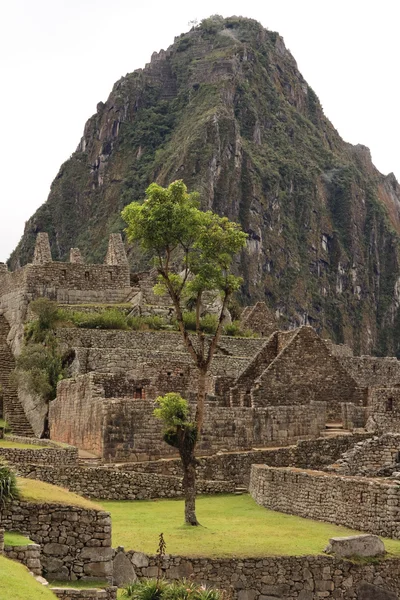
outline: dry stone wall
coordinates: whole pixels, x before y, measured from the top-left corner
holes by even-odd
[[[89,588],[85,589],[63,588],[50,588],[54,595],[61,600],[117,600],[117,587],[108,587],[110,588],[103,589]]]
[[[144,331],[90,330],[71,328],[62,328],[57,331],[57,337],[60,343],[66,347],[107,348],[126,348],[135,349],[143,352],[156,350],[165,353],[183,353],[187,353],[179,332]],[[253,338],[236,338],[222,335],[217,352],[227,356],[252,357],[264,344],[265,340]]]
[[[321,401],[326,401],[328,406],[328,415],[330,419],[341,420],[341,402],[352,402],[356,404],[364,404],[364,393],[357,386],[356,382],[341,365],[338,359],[330,353],[326,345],[318,336],[311,327],[301,327],[290,342],[267,368],[256,382],[256,387],[252,392],[252,402],[254,406],[308,404],[310,400]]]
[[[370,391],[367,413],[368,417],[366,426],[369,431],[373,431],[382,434],[387,432],[400,433],[400,388],[375,388]]]
[[[19,562],[23,564],[36,576],[42,576],[41,551],[41,547],[37,544],[28,544],[30,545],[16,546],[10,546],[8,545],[4,546],[4,555],[8,558]]]
[[[327,556],[292,556],[225,559],[221,558],[196,558],[181,556],[169,556],[165,558],[162,567],[162,574],[166,579],[173,580],[184,577],[206,584],[227,590],[234,600],[319,600],[323,599],[396,600],[400,591],[400,559],[385,560],[374,564],[357,564]],[[157,577],[157,557],[133,551],[124,552],[139,578]],[[123,550],[118,549],[117,555],[123,554]]]
[[[353,357],[349,358],[343,357],[339,359],[342,365],[361,387],[393,387],[400,383],[400,361],[393,357],[381,357],[364,356],[360,357]]]
[[[304,468],[323,469],[335,462],[350,448],[358,442],[369,438],[373,434],[355,434],[351,436],[341,436],[330,438],[319,438],[315,440],[306,440],[298,442],[295,446],[262,449],[258,450],[221,453],[210,456],[198,457],[197,476],[201,479],[216,481],[229,481],[239,485],[249,486],[251,465],[261,463],[276,467],[286,467],[290,466]],[[122,471],[134,470],[137,472],[156,473],[165,475],[182,476],[181,459],[162,459],[157,461],[140,462],[118,467]]]
[[[57,399],[51,403],[49,413],[51,438],[84,449],[113,462],[145,460],[175,454],[175,450],[163,442],[162,423],[153,416],[154,400],[141,398],[142,392],[141,387],[129,397],[105,398],[113,389],[112,385],[107,387],[110,377],[89,374],[62,381],[58,385]],[[207,405],[203,434],[199,442],[199,451],[210,453],[221,450],[248,449],[254,446],[277,445],[286,445],[308,437],[317,437],[325,425],[326,416],[324,403],[311,403],[305,411],[303,406],[291,406],[264,408],[246,408],[222,407],[211,404]],[[127,387],[115,380],[116,390],[127,393]]]
[[[20,465],[17,470],[20,475],[39,480],[64,487],[71,491],[91,498],[113,500],[137,500],[159,498],[173,498],[182,496],[182,477],[149,473],[126,472],[119,470],[102,467],[64,467],[37,465]],[[235,483],[231,481],[213,481],[197,480],[197,493],[202,494],[233,493],[235,489]]]
[[[27,536],[41,546],[41,560],[45,578],[59,580],[78,579],[90,577],[106,578],[112,576],[111,521],[109,513],[95,510],[89,510],[77,507],[51,504],[40,504],[15,501],[6,505],[0,512],[0,527],[13,531],[18,531]]]
[[[77,449],[72,449],[68,450],[52,448],[35,449],[21,448],[4,448],[0,447],[0,459],[10,462],[12,464],[25,464],[29,463],[42,464],[53,464],[76,465],[78,453]]]
[[[376,436],[367,440],[358,442],[355,446],[345,453],[341,457],[334,466],[334,471],[340,474],[367,476],[371,477],[378,476],[378,472],[385,466],[392,466],[396,463],[400,463],[400,434],[387,433],[379,437]]]
[[[249,490],[252,496],[257,503],[270,509],[286,513],[347,526],[354,529],[389,537],[400,539],[400,489],[397,484],[384,480],[341,476],[315,471],[306,471],[290,468],[276,468],[263,465],[252,465]]]

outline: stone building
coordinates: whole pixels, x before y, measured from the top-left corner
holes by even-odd
[[[207,417],[201,448],[204,453],[223,449],[240,449],[269,445],[283,445],[320,435],[328,421],[338,423],[349,429],[364,427],[367,421],[384,430],[390,415],[395,416],[396,386],[400,384],[400,362],[393,358],[354,357],[350,348],[321,339],[310,326],[288,331],[276,331],[274,317],[263,302],[243,310],[241,327],[251,327],[259,333],[259,338],[221,338],[207,380]],[[62,328],[56,332],[61,349],[72,351],[71,378],[61,382],[58,395],[50,410],[50,430],[53,437],[92,451],[109,460],[136,460],[148,456],[160,456],[171,451],[161,441],[160,427],[152,416],[155,397],[170,391],[178,391],[193,403],[197,386],[197,372],[178,333],[166,331],[115,331]],[[149,314],[171,317],[172,310],[168,300],[153,294],[155,272],[131,273],[121,236],[112,233],[104,265],[85,264],[78,248],[71,249],[70,263],[52,262],[48,235],[38,234],[33,263],[11,273],[4,264],[0,269],[0,381],[2,385],[3,413],[14,430],[24,434],[41,436],[48,406],[11,385],[9,376],[14,367],[14,356],[20,351],[25,323],[29,314],[29,303],[39,297],[47,297],[67,307],[83,304],[91,306],[123,304],[129,306],[132,315]]]

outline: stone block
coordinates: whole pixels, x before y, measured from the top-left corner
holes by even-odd
[[[398,595],[394,592],[386,590],[382,588],[366,582],[362,582],[358,588],[357,592],[357,596],[358,600],[398,600]]]
[[[124,584],[135,582],[137,580],[137,576],[134,568],[132,563],[126,555],[126,554],[122,552],[118,552],[113,560],[113,579],[114,585],[120,586]]]
[[[372,557],[384,555],[386,551],[383,543],[378,536],[370,534],[365,534],[363,535],[351,536],[345,537],[331,538],[328,545],[325,550],[326,553],[333,554],[339,557],[349,557],[353,556]]]

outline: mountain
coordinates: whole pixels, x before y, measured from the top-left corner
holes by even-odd
[[[215,15],[176,39],[167,51],[152,54],[151,63],[117,81],[107,101],[98,103],[97,112],[87,122],[78,148],[59,170],[47,200],[27,222],[23,237],[8,261],[13,269],[31,260],[36,232],[48,231],[54,259],[65,260],[71,246],[79,246],[87,261],[101,261],[105,255],[108,233],[123,229],[119,211],[128,203],[143,197],[146,186],[154,180],[164,185],[176,179],[183,179],[190,189],[200,191],[204,209],[210,208],[239,222],[249,234],[249,245],[236,264],[245,279],[240,299],[245,305],[263,299],[278,312],[283,327],[309,322],[322,334],[352,345],[356,352],[400,355],[400,268],[399,263],[400,187],[393,175],[383,176],[372,163],[368,148],[344,142],[323,112],[319,99],[300,73],[282,38],[253,20],[236,17],[224,19]],[[132,268],[143,269],[147,264],[136,248],[129,251]]]

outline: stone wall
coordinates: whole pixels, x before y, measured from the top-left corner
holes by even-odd
[[[163,576],[169,580],[185,577],[226,590],[234,600],[319,600],[323,598],[333,599],[384,600],[395,600],[400,592],[400,559],[385,560],[375,564],[357,564],[327,556],[318,556],[291,556],[244,558],[196,558],[181,556],[169,556],[165,558],[162,567]],[[155,577],[157,573],[157,557],[127,550],[124,554],[140,578]],[[116,556],[121,555],[123,551],[119,551]]]
[[[106,578],[112,576],[111,547],[111,519],[109,513],[64,505],[32,503],[15,501],[6,505],[0,512],[0,526],[7,530],[20,532],[41,546],[41,560],[45,578],[58,580],[77,579],[88,577]]]
[[[27,465],[18,466],[18,473],[23,476],[64,487],[71,491],[91,498],[107,500],[138,500],[158,498],[174,498],[182,496],[182,477],[156,474],[117,470],[104,467],[64,467],[37,465]],[[213,481],[197,480],[197,493],[202,494],[234,493],[236,484],[232,481]]]
[[[8,558],[19,562],[23,564],[36,576],[42,576],[41,553],[41,547],[37,544],[28,544],[30,545],[18,546],[12,546],[6,545],[4,548],[4,555]]]
[[[290,466],[304,468],[323,469],[335,462],[350,448],[356,443],[369,438],[373,434],[356,434],[352,436],[342,436],[300,441],[295,446],[223,453],[207,456],[198,457],[197,476],[201,479],[216,481],[229,481],[241,486],[248,486],[250,478],[251,465],[263,463],[275,467],[286,467]],[[182,472],[180,459],[163,459],[156,461],[140,462],[118,467],[121,471],[126,472],[130,469],[140,472],[154,473],[177,476],[182,476]]]
[[[156,351],[166,353],[187,353],[179,332],[155,331],[128,331],[106,330],[92,330],[77,328],[62,328],[57,330],[57,338],[64,347],[109,348],[126,348],[135,349],[141,352],[152,352]],[[222,336],[219,343],[217,352],[226,356],[251,357],[263,346],[265,340],[253,338],[235,338],[227,336]]]
[[[255,501],[259,504],[273,510],[346,526],[350,528],[400,540],[400,487],[388,480],[341,476],[315,471],[306,471],[290,468],[276,468],[263,465],[252,465],[249,490]]]
[[[389,431],[395,433],[400,433],[400,388],[375,388],[370,391],[367,412],[368,418],[366,427],[369,431],[373,431],[381,434]]]
[[[175,450],[163,442],[162,423],[153,416],[155,405],[152,399],[141,397],[145,395],[140,388],[137,397],[133,394],[129,397],[106,398],[106,393],[112,393],[113,385],[109,389],[105,383],[110,378],[92,373],[61,381],[58,386],[57,399],[50,404],[49,419],[51,438],[86,450],[113,462],[143,460],[176,454]],[[207,405],[203,431],[198,447],[199,451],[210,453],[222,450],[248,449],[254,446],[277,445],[287,445],[301,439],[318,436],[325,425],[326,416],[324,403],[310,403],[306,410],[303,406],[292,406],[261,408],[220,407],[211,403]],[[128,388],[123,386],[115,386],[125,394]]]
[[[400,361],[393,357],[382,357],[363,356],[359,357],[353,357],[349,358],[343,357],[339,359],[341,363],[349,374],[354,378],[361,387],[393,387],[400,383]]]
[[[175,390],[184,394],[196,389],[198,378],[198,372],[187,352],[178,353],[171,342],[170,352],[160,352],[156,347],[151,351],[147,349],[142,350],[126,348],[88,348],[78,347],[74,348],[75,357],[71,367],[71,374],[76,375],[92,372],[116,374],[130,374],[132,378],[139,378],[148,379],[148,397],[155,397],[175,385]],[[213,376],[224,375],[234,378],[241,369],[248,364],[248,359],[243,357],[216,355],[210,368],[206,391],[214,392]]]
[[[342,455],[334,466],[335,472],[346,475],[377,476],[379,471],[385,466],[394,466],[394,464],[400,462],[400,434],[387,433],[381,436],[358,442],[355,446]]]
[[[50,403],[49,412],[50,437],[54,440],[70,444],[89,451],[99,456],[103,456],[104,444],[103,434],[104,428],[104,393],[103,388],[91,375],[84,377],[71,378],[60,381],[57,388],[57,398]]]
[[[0,446],[0,459],[6,460],[12,464],[24,464],[28,463],[43,464],[59,464],[72,465],[76,464],[77,458],[77,449],[66,451],[62,449],[54,449],[50,448],[40,449],[2,448]]]
[[[117,600],[117,587],[111,587],[104,589],[89,588],[85,589],[63,588],[56,588],[52,587],[51,590],[55,596],[61,600]]]
[[[363,404],[366,399],[354,380],[341,365],[338,359],[330,353],[328,348],[311,327],[301,327],[290,342],[257,380],[256,387],[252,392],[252,404],[256,406],[308,404],[310,400],[327,402],[329,419],[341,420],[341,402],[352,402],[356,404]]]
[[[235,384],[229,391],[229,399],[228,403],[233,406],[239,405],[242,406],[251,406],[251,389],[256,381],[271,363],[286,344],[284,342],[290,341],[294,336],[296,332],[276,332],[271,335],[258,352],[239,374],[236,379]]]

